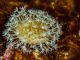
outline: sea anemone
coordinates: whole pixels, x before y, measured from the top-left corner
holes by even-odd
[[[11,15],[9,19],[5,25],[6,28],[5,29],[3,32],[3,37],[4,35],[7,40],[7,48],[13,48],[20,49],[24,52],[31,52],[33,51],[41,53],[47,53],[52,51],[56,49],[57,47],[57,46],[56,42],[58,41],[61,34],[61,26],[55,18],[51,16],[47,13],[47,11],[32,9],[27,9],[26,7],[22,7],[20,8],[16,8],[15,10]]]

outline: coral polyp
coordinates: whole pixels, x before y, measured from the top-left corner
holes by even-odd
[[[61,34],[61,26],[55,18],[51,16],[47,13],[47,11],[38,10],[32,9],[27,9],[24,7],[21,8],[16,8],[15,10],[10,17],[8,21],[5,25],[6,28],[3,32],[3,36],[5,36],[7,40],[7,48],[12,47],[18,49],[20,49],[24,52],[29,52],[33,51],[42,53],[46,53],[50,52],[55,49],[57,48],[56,40],[57,42]]]

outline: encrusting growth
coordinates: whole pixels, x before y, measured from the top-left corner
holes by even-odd
[[[47,11],[38,10],[32,9],[27,9],[24,7],[20,8],[16,8],[15,10],[10,17],[8,22],[7,22],[5,26],[6,28],[3,32],[3,36],[5,36],[7,40],[7,48],[10,48],[8,47],[13,48],[20,49],[24,52],[29,52],[33,51],[41,53],[46,53],[50,52],[55,49],[57,48],[57,46],[56,42],[59,38],[61,34],[61,25],[53,18],[55,17],[50,16],[47,12]]]

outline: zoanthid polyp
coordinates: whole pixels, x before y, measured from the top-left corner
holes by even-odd
[[[61,34],[61,26],[55,18],[49,15],[47,11],[32,9],[28,9],[24,7],[20,7],[22,8],[16,8],[15,10],[11,15],[8,21],[5,25],[6,28],[3,32],[3,37],[4,35],[7,40],[7,48],[10,48],[8,47],[13,48],[20,49],[24,52],[29,52],[33,51],[41,53],[47,53],[52,51],[57,48],[56,40],[57,42]]]

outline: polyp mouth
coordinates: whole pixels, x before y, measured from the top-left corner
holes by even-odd
[[[19,33],[19,35],[17,36],[19,38],[19,40],[23,41],[23,37],[24,37],[25,40],[24,40],[24,43],[29,43],[29,44],[39,44],[43,42],[44,44],[45,40],[48,40],[48,38],[47,38],[47,32],[48,32],[47,25],[46,23],[43,23],[43,22],[38,22],[38,21],[31,21],[30,19],[28,22],[25,23],[25,24],[21,24],[19,23],[19,24],[17,24],[16,30],[18,30]],[[22,36],[24,36],[22,37]],[[47,29],[47,30],[46,29]]]

